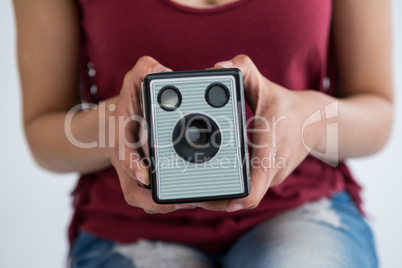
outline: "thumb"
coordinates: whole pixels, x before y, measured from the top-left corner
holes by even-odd
[[[130,70],[129,74],[131,78],[131,82],[138,85],[143,81],[145,76],[148,74],[153,73],[157,73],[165,71],[172,71],[172,70],[164,66],[156,60],[153,58],[149,56],[143,56],[137,61],[134,67]]]
[[[237,55],[237,56],[228,61],[223,61],[215,64],[214,68],[237,68],[241,70],[243,76],[244,90],[247,101],[251,108],[255,111],[260,93],[262,81],[264,77],[261,74],[258,69],[253,62],[248,56],[244,55]]]

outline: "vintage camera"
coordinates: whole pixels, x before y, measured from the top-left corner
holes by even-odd
[[[147,75],[142,85],[141,95],[142,110],[148,125],[148,137],[150,164],[150,174],[152,195],[155,202],[161,204],[184,203],[230,199],[246,197],[249,193],[249,169],[245,115],[245,107],[242,76],[240,69],[214,69],[194,71],[165,72]]]

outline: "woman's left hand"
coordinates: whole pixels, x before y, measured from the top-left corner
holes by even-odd
[[[254,126],[252,130],[252,137],[249,143],[252,150],[250,161],[251,179],[250,177],[251,192],[247,198],[224,201],[197,203],[193,205],[210,210],[225,211],[233,212],[242,209],[251,209],[257,207],[269,188],[282,182],[308,155],[308,151],[303,144],[303,140],[310,148],[321,148],[325,129],[319,122],[306,128],[303,134],[304,140],[302,138],[303,123],[310,115],[317,111],[316,104],[320,102],[322,93],[311,91],[296,92],[288,90],[274,83],[262,75],[249,57],[244,55],[239,55],[229,61],[217,63],[214,68],[238,68],[242,71],[244,82],[244,89],[246,100],[254,112]],[[324,101],[329,102],[326,95]]]

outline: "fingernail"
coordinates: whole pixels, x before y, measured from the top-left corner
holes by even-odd
[[[147,169],[142,169],[142,176],[144,181],[146,185],[150,185],[149,170]]]
[[[243,208],[242,204],[238,203],[236,203],[232,205],[226,210],[229,212],[233,212],[241,210]]]
[[[202,208],[203,208],[203,203],[192,203],[191,205],[195,207]]]
[[[229,61],[222,61],[224,62],[220,62],[216,65],[219,65],[225,68],[228,68],[233,66],[233,62]]]
[[[171,70],[166,67],[160,64],[157,65],[153,67],[153,72],[155,73],[159,73],[166,70]]]
[[[138,171],[137,173],[136,171],[136,177],[141,183],[145,184],[145,183],[142,173]]]
[[[177,204],[176,206],[175,204],[175,209],[178,210],[187,208],[191,206],[191,204]]]

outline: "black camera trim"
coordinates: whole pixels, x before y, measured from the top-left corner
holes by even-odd
[[[148,126],[148,138],[150,165],[150,188],[152,192],[152,196],[155,203],[160,204],[172,204],[189,203],[215,201],[242,198],[247,197],[250,192],[250,188],[248,162],[248,154],[246,154],[246,150],[248,149],[245,125],[245,115],[242,101],[243,77],[239,68],[230,68],[226,69],[213,69],[189,71],[185,71],[165,72],[146,75],[144,81],[144,96],[145,101],[144,106],[145,116]],[[209,196],[205,197],[185,198],[164,200],[158,198],[158,191],[156,187],[157,183],[155,164],[155,159],[154,142],[152,138],[153,129],[151,100],[150,89],[150,84],[152,80],[157,79],[178,78],[195,77],[218,76],[223,76],[226,75],[230,75],[235,78],[236,98],[233,97],[232,100],[237,102],[238,127],[240,142],[245,145],[241,147],[241,162],[243,174],[243,192],[236,194]]]

